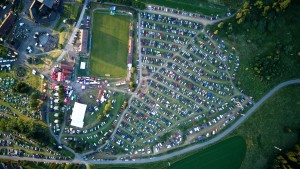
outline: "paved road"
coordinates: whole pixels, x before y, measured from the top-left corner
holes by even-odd
[[[81,12],[80,16],[72,33],[68,41],[68,42],[63,50],[61,54],[57,59],[56,62],[59,62],[63,57],[66,53],[67,51],[74,50],[73,48],[72,41],[73,40],[76,33],[80,27],[81,23],[82,20],[85,13],[86,8],[86,4],[84,2],[83,8]]]

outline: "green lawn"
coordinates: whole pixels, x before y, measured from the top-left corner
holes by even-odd
[[[129,16],[117,15],[113,16],[100,13],[102,12],[94,12],[92,34],[92,48],[90,66],[91,64],[91,69],[90,74],[94,76],[104,76],[105,74],[109,74],[113,77],[126,77],[127,63],[128,48],[129,32],[129,28],[130,20]]]
[[[56,23],[53,29],[53,30],[58,31],[58,30],[63,23],[64,18],[62,17],[60,17],[58,21]]]
[[[243,138],[241,137],[233,137],[210,147],[193,155],[186,158],[175,163],[171,165],[168,169],[181,169],[183,168],[196,169],[239,169],[242,162],[244,158],[246,150],[246,144]]]
[[[299,138],[298,133],[300,126],[300,84],[295,86],[291,86],[284,88],[279,91],[262,105],[259,109],[252,114],[249,119],[234,131],[231,135],[235,135],[242,136],[246,140],[247,146],[247,150],[245,159],[241,167],[245,169],[252,168],[258,169],[263,168],[267,168],[269,164],[273,161],[273,157],[280,152],[273,147],[276,146],[283,149],[288,148],[292,146],[296,143]],[[293,132],[286,132],[286,128],[290,128]]]
[[[23,80],[23,82],[27,83],[29,85],[36,90],[42,92],[42,87],[43,79],[41,79],[40,74],[33,75],[32,73],[32,69],[28,68],[27,67],[27,72],[26,76]]]
[[[108,120],[106,127],[102,128],[102,130],[109,130],[111,126],[111,123],[116,119],[116,115],[120,109],[124,101],[129,99],[129,96],[122,93],[117,93],[116,95],[111,98],[111,100],[116,99],[116,103],[112,104],[112,105],[114,108],[107,114],[113,114],[114,116],[114,118]],[[94,126],[96,124],[100,122],[97,119],[98,115],[103,113],[104,107],[106,103],[104,103],[99,106],[99,110],[92,115],[89,114],[91,113],[86,113],[84,121],[86,125],[84,128],[90,128]],[[98,93],[98,89],[97,92],[95,93]],[[105,128],[108,127],[108,129]]]
[[[206,15],[212,15],[210,14],[216,15],[218,14],[222,16],[227,13],[230,9],[236,9],[240,6],[242,1],[240,0],[228,0],[218,1],[198,0],[191,0],[187,1],[177,0],[146,0],[146,3],[155,4],[163,6],[171,7],[172,8],[186,11],[200,13]]]

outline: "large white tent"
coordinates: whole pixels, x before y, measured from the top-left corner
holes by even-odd
[[[80,65],[80,69],[85,69],[86,67],[86,62],[81,62]]]
[[[84,124],[84,118],[87,106],[86,104],[82,104],[77,102],[75,102],[71,118],[72,119],[71,124],[73,126],[77,127],[82,128]]]

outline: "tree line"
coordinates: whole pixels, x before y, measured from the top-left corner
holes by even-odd
[[[50,134],[48,128],[39,123],[35,120],[31,119],[23,119],[20,118],[16,119],[10,119],[8,120],[4,119],[0,119],[0,131],[9,132],[15,131],[24,135],[28,138],[32,138],[37,141],[41,143],[41,145],[46,146],[50,144],[50,140],[51,140]]]
[[[295,6],[299,5],[299,2],[288,0],[269,0],[265,1],[259,0],[246,0],[242,6],[240,11],[238,11],[235,17],[225,22],[221,22],[213,27],[214,34],[219,34],[222,36],[227,36],[229,40],[235,41],[236,40],[242,40],[246,42],[241,44],[243,48],[247,45],[258,48],[258,50],[253,52],[252,55],[247,55],[251,58],[250,68],[258,79],[262,80],[271,80],[277,77],[283,76],[284,72],[288,70],[291,62],[300,63],[299,41],[297,40],[298,34],[297,26],[299,26],[297,15],[298,10]],[[243,50],[242,48],[238,50]]]

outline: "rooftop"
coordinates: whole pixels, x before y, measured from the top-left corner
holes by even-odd
[[[7,17],[6,17],[0,26],[0,34],[6,34],[10,29],[14,23],[17,17],[16,15],[11,12],[10,11]]]
[[[54,0],[38,0],[39,2],[44,4],[45,5],[49,8],[52,8],[54,3]]]
[[[84,124],[84,118],[87,106],[86,104],[82,104],[77,102],[75,102],[71,118],[72,119],[71,124],[73,126],[77,127],[82,128]]]

